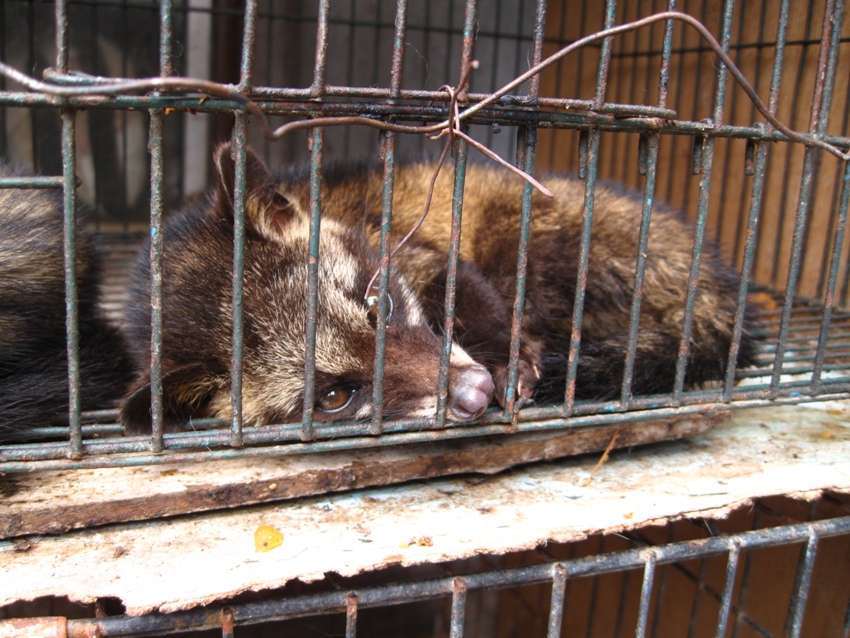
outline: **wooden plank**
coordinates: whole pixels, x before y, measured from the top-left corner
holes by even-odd
[[[79,470],[0,476],[0,492],[3,496],[3,507],[0,513],[0,539],[38,533],[55,533],[111,523],[141,520],[295,498],[305,496],[463,473],[493,473],[521,464],[604,450],[616,433],[615,448],[694,436],[729,416],[727,411],[717,410],[710,414],[655,421],[581,429],[560,433],[541,433],[343,453],[218,461],[179,466],[175,465]]]
[[[113,525],[71,532],[61,536],[34,536],[0,544],[0,605],[52,597],[88,604],[102,598],[118,599],[130,614],[186,609],[243,594],[278,588],[295,579],[305,584],[324,580],[329,572],[343,578],[393,566],[431,565],[474,557],[499,555],[579,540],[595,534],[618,532],[685,518],[722,518],[756,498],[793,492],[795,498],[814,499],[825,489],[841,494],[850,492],[850,403],[735,411],[729,421],[687,441],[613,453],[607,463],[597,468],[598,454],[530,466],[488,477],[457,477],[315,497],[149,522]]]

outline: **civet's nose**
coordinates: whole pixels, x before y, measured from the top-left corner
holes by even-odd
[[[489,405],[493,397],[495,387],[491,375],[484,367],[476,365],[466,367],[459,371],[453,379],[449,391],[449,411],[452,418],[459,421],[468,421],[479,417]]]

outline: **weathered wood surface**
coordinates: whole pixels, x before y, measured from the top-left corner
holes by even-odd
[[[491,474],[517,465],[604,450],[616,433],[615,448],[694,436],[729,416],[727,411],[716,411],[710,414],[656,421],[528,435],[507,436],[374,450],[272,458],[256,458],[202,463],[123,468],[109,468],[0,476],[0,539],[36,533],[54,533],[112,523],[139,520],[274,501],[373,486],[389,485],[419,479],[466,473]]]
[[[612,453],[607,463],[595,469],[598,454],[520,468],[491,477],[457,477],[390,487],[383,487],[150,522],[113,525],[54,536],[26,537],[0,544],[0,605],[54,595],[83,603],[110,596],[121,600],[130,614],[183,609],[230,598],[241,593],[281,587],[290,581],[315,582],[332,573],[345,577],[393,565],[410,566],[532,549],[551,542],[571,542],[594,534],[621,531],[682,518],[719,518],[759,497],[790,493],[812,499],[823,490],[850,493],[850,405],[837,404],[819,409],[799,406],[733,412],[731,420],[687,441]]]

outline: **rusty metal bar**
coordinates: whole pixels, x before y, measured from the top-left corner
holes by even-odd
[[[442,348],[439,363],[437,387],[437,403],[435,415],[435,426],[443,429],[446,425],[446,415],[448,402],[449,372],[454,322],[456,282],[460,245],[463,198],[468,150],[465,140],[457,139],[454,143],[454,180],[452,200],[452,220],[446,279]],[[459,75],[461,79],[472,63],[475,43],[475,29],[477,18],[477,0],[467,0],[465,11],[464,34]],[[465,86],[458,93],[458,100],[464,100],[468,91]]]
[[[708,138],[703,141],[701,157],[702,173],[700,181],[698,209],[686,298],[682,330],[677,356],[673,395],[677,402],[682,397],[693,329],[693,318],[696,300],[706,224],[709,211],[713,161],[715,144],[713,138]],[[727,70],[725,65],[719,65],[717,69],[712,124],[722,124],[725,99]],[[724,4],[721,43],[725,52],[728,49],[731,38],[731,27],[735,4],[734,0],[725,0]]]
[[[376,435],[381,433],[383,428],[383,390],[385,355],[385,346],[387,319],[390,307],[387,291],[391,266],[390,237],[392,218],[396,141],[394,132],[387,131],[382,134],[382,151],[384,162],[381,226],[380,231],[380,262],[378,306],[376,326],[372,408],[372,418],[371,433]],[[403,68],[406,21],[406,0],[397,0],[391,72],[391,91],[395,98],[400,92]],[[368,296],[372,291],[365,291]]]
[[[841,195],[837,225],[835,231],[829,271],[829,276],[822,317],[818,338],[812,382],[813,391],[818,392],[821,388],[821,377],[826,355],[826,349],[829,331],[836,302],[836,292],[842,252],[847,224],[848,210],[850,203],[850,162],[845,162],[843,175]],[[786,356],[785,361],[790,360]]]
[[[790,146],[785,148],[785,155],[782,161],[781,196],[776,208],[780,213],[778,217],[778,227],[773,238],[773,259],[769,281],[772,287],[779,286],[780,266],[780,257],[786,234],[786,214],[790,185],[789,172],[791,168],[794,148]],[[799,107],[806,75],[805,71],[808,52],[807,46],[801,50],[798,61],[790,101],[791,125],[796,126],[798,117],[802,115],[802,111]],[[814,19],[815,3],[809,2],[806,6],[805,20],[801,20],[800,13],[796,15],[797,19],[805,24],[804,30],[806,38],[810,37]],[[759,237],[756,254],[756,263],[761,263],[761,257],[768,244],[765,238]]]
[[[525,300],[529,242],[532,214],[532,205],[533,187],[526,181],[522,192],[520,224],[515,281],[515,292],[511,328],[505,402],[505,414],[510,415],[514,414],[517,391],[518,366]],[[542,58],[545,26],[546,4],[545,0],[538,0],[534,28],[534,45],[531,65],[537,65]],[[523,129],[525,140],[522,167],[526,173],[533,174],[535,166],[537,138],[537,130],[533,128]],[[539,93],[539,75],[532,78],[529,93],[530,100],[535,100]]]
[[[808,537],[802,562],[798,565],[798,573],[795,588],[789,601],[789,616],[787,620],[788,637],[793,638],[799,638],[801,632],[806,610],[806,606],[812,582],[812,576],[817,553],[819,538],[816,531],[811,529]]]
[[[595,107],[599,108],[605,103],[611,54],[611,50],[612,36],[604,38],[601,48],[599,64],[597,70],[596,89],[593,103]],[[616,0],[606,0],[606,5],[604,25],[604,29],[608,29],[613,26],[616,15]]]
[[[313,128],[308,137],[308,145],[310,153],[309,180],[310,220],[309,242],[307,306],[305,332],[305,361],[302,420],[300,437],[304,441],[313,440],[315,427],[313,421],[315,394],[315,384],[317,316],[319,283],[318,279],[321,220],[321,199],[323,132],[322,128]],[[319,0],[317,20],[315,61],[313,79],[309,93],[317,102],[325,95],[326,75],[326,63],[328,43],[329,0]]]
[[[452,582],[452,597],[450,623],[450,638],[463,638],[464,634],[464,628],[467,586],[465,579],[461,578],[454,578]]]
[[[358,599],[356,593],[351,593],[346,600],[346,621],[345,638],[356,638],[356,630],[358,610]]]
[[[643,578],[639,603],[638,616],[635,633],[635,638],[643,638],[646,634],[646,629],[649,617],[649,608],[652,595],[657,559],[655,551],[650,549],[644,560],[644,565]]]
[[[621,403],[623,409],[628,409],[632,398],[632,384],[639,331],[641,297],[645,273],[651,215],[654,204],[659,143],[659,136],[651,133],[646,139],[646,175],[640,231],[637,251],[632,301],[630,312],[629,334],[621,388]]]
[[[757,238],[760,231],[759,223],[764,195],[764,185],[767,171],[768,145],[762,142],[757,144],[754,173],[744,249],[744,259],[742,264],[733,331],[733,337],[727,360],[723,399],[728,402],[732,399],[736,375],[738,357],[742,335],[751,275],[757,247]],[[776,40],[777,42],[771,79],[768,107],[772,114],[776,113],[781,84],[787,28],[790,14],[790,0],[782,0],[779,11]]]
[[[218,459],[261,457],[360,449],[525,432],[542,432],[620,423],[628,423],[698,414],[705,415],[717,408],[718,393],[689,394],[690,403],[676,407],[654,407],[652,398],[635,399],[633,407],[642,408],[615,414],[619,402],[597,405],[567,419],[561,416],[562,407],[531,408],[520,412],[520,420],[515,427],[485,414],[480,425],[451,426],[435,433],[432,419],[420,419],[386,423],[384,437],[369,437],[368,426],[361,423],[323,424],[316,428],[316,438],[328,439],[309,443],[298,443],[303,428],[300,424],[276,425],[254,428],[244,433],[246,445],[282,444],[267,447],[219,450],[229,444],[229,433],[213,430],[165,434],[166,446],[175,452],[166,457],[148,454],[148,439],[125,437],[121,439],[85,441],[84,450],[90,455],[133,453],[128,456],[90,458],[78,461],[58,461],[66,456],[67,446],[53,443],[5,445],[0,449],[0,471],[11,473],[59,469],[130,466],[167,463],[187,463]],[[769,386],[759,387],[752,391],[741,390],[740,397],[729,407],[744,408],[797,404],[815,400],[824,401],[845,398],[850,389],[850,375],[824,382],[830,391],[813,398],[804,394],[808,381],[784,385],[780,397],[768,397]],[[205,449],[204,454],[198,454],[197,449]]]
[[[326,68],[328,41],[328,21],[330,0],[319,0],[318,7],[316,38],[316,48],[313,81],[309,90],[309,97],[316,98],[326,95]]]
[[[547,630],[547,638],[560,638],[562,629],[566,587],[567,572],[563,564],[558,563],[552,566],[552,587],[550,607]]]
[[[61,144],[63,175],[63,257],[64,261],[66,341],[68,376],[69,445],[66,455],[73,460],[81,459],[83,453],[82,434],[80,415],[81,404],[80,397],[79,340],[78,303],[76,273],[76,188],[75,166],[76,158],[75,133],[75,112],[65,107],[61,112]],[[56,56],[56,66],[61,71],[68,71],[68,33],[67,0],[57,0],[55,4]]]
[[[673,20],[667,20],[665,24],[659,84],[658,106],[666,109],[669,85],[670,61],[672,49]],[[676,10],[676,0],[668,0],[667,11],[672,11]]]
[[[570,416],[574,409],[576,380],[579,362],[584,299],[587,281],[593,213],[595,201],[595,187],[598,171],[600,136],[600,130],[594,127],[584,134],[586,158],[579,163],[585,168],[579,174],[585,181],[585,195],[583,213],[583,223],[572,316],[570,343],[568,355],[563,411],[563,416]],[[603,39],[597,73],[594,106],[601,107],[605,102],[611,53],[611,37]],[[607,29],[613,25],[616,15],[616,0],[606,0],[605,22],[603,26]],[[580,154],[584,157],[581,147],[582,140],[580,137]]]
[[[234,638],[235,634],[235,625],[233,613],[230,609],[224,609],[221,613],[221,634],[222,638]]]
[[[600,130],[593,127],[588,134],[588,156],[586,164],[585,187],[585,195],[583,209],[583,221],[579,256],[571,325],[570,345],[568,355],[563,416],[571,416],[575,408],[575,395],[581,337],[581,324],[583,316],[583,307],[588,274],[593,211],[595,203],[595,188],[598,172],[598,159],[600,140]]]
[[[63,188],[64,181],[64,177],[60,176],[28,176],[26,177],[8,177],[0,178],[0,189],[59,189]]]
[[[315,394],[315,366],[318,296],[319,283],[318,278],[321,217],[321,176],[323,133],[322,128],[316,128],[311,131],[309,139],[310,151],[310,224],[309,241],[307,306],[305,332],[305,365],[301,435],[303,441],[313,440],[315,427],[313,421]]]
[[[721,600],[721,605],[718,614],[718,619],[716,635],[717,638],[725,638],[731,608],[732,596],[734,591],[738,565],[740,557],[740,549],[738,545],[733,542],[728,555],[724,587]]]
[[[771,390],[776,393],[781,379],[786,341],[790,327],[794,299],[796,292],[802,263],[805,235],[814,184],[818,154],[808,146],[805,151],[798,203],[793,232],[788,278],[786,283],[783,306],[771,380]],[[816,135],[825,133],[832,98],[838,57],[838,46],[844,15],[844,0],[828,0],[824,15],[821,46],[809,124],[810,131]]]
[[[150,302],[151,306],[150,323],[151,334],[150,349],[151,434],[150,447],[152,452],[157,453],[163,451],[162,346],[162,276],[161,257],[163,248],[162,223],[163,195],[162,191],[163,179],[163,125],[161,112],[151,110],[149,116],[149,133],[148,148],[150,155],[150,244],[149,248],[150,270]]]
[[[232,311],[231,392],[231,422],[230,445],[235,448],[243,446],[242,413],[243,315],[243,294],[245,235],[245,206],[247,179],[246,172],[247,155],[246,142],[246,129],[245,114],[235,112],[231,149],[234,166],[233,207],[233,222],[234,242],[232,284]]]
[[[163,116],[161,110],[151,109],[149,113],[149,132],[148,149],[150,156],[150,224],[149,228],[150,242],[149,252],[150,268],[150,327],[151,331],[150,354],[151,431],[150,448],[154,454],[163,451],[163,402],[162,371],[162,261],[163,242],[162,229],[164,164],[163,157]],[[159,61],[161,78],[173,74],[172,59],[172,0],[164,0],[159,7]]]
[[[246,114],[239,110],[234,112],[234,124],[231,139],[231,149],[234,168],[233,203],[234,242],[233,247],[231,355],[230,397],[231,401],[230,445],[234,448],[243,446],[243,416],[242,393],[244,337],[243,296],[245,244],[245,202],[247,194],[247,129]],[[247,0],[243,24],[242,55],[240,66],[239,91],[250,93],[252,80],[257,7],[256,0]]]

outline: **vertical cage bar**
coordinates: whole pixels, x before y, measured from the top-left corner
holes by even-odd
[[[315,58],[313,82],[311,86],[311,95],[314,97],[319,97],[324,93],[326,74],[326,63],[328,43],[328,34],[329,0],[319,0],[317,21],[316,42],[316,51]]]
[[[592,128],[580,135],[580,155],[584,156],[581,142],[585,139],[586,159],[579,163],[585,167],[582,176],[585,181],[585,192],[582,233],[573,307],[570,343],[568,355],[563,416],[571,416],[574,407],[576,378],[578,369],[582,317],[588,270],[593,211],[595,200],[595,186],[598,170],[600,132],[598,128]],[[594,107],[599,108],[604,104],[606,95],[611,52],[611,36],[603,40],[597,72]],[[613,25],[616,15],[616,0],[606,0],[605,29],[609,28]]]
[[[632,384],[636,354],[640,317],[640,309],[645,272],[651,216],[654,202],[659,142],[659,136],[655,133],[646,134],[646,180],[644,190],[643,206],[636,261],[632,300],[630,315],[629,334],[621,390],[621,403],[623,409],[628,409],[632,398]]]
[[[310,133],[310,219],[308,269],[308,286],[305,334],[305,363],[302,428],[301,434],[302,440],[309,441],[314,437],[313,417],[315,394],[315,356],[317,324],[319,251],[320,239],[322,145],[323,141],[322,128],[316,127]]]
[[[745,609],[748,604],[751,571],[753,562],[752,557],[752,552],[748,552],[744,560],[741,577],[741,581],[736,604],[736,616],[731,638],[737,638],[739,632],[742,625],[747,619]],[[754,530],[759,528],[763,522],[762,519],[761,508],[757,506],[753,508],[753,515],[749,527]]]
[[[148,150],[150,154],[150,225],[149,229],[150,241],[149,251],[150,269],[150,302],[151,306],[150,319],[151,338],[150,347],[151,439],[151,452],[161,452],[163,448],[162,353],[162,279],[161,258],[163,247],[162,222],[163,195],[162,191],[163,177],[163,125],[161,112],[151,109],[149,116],[149,133]]]
[[[658,106],[661,108],[666,108],[668,95],[670,74],[670,61],[672,48],[673,24],[674,20],[670,19],[665,22],[665,26],[662,53],[659,84],[659,89]],[[676,0],[668,0],[667,11],[676,11]]]
[[[579,154],[581,158],[579,162],[584,168],[579,175],[585,180],[584,193],[584,213],[582,218],[581,241],[578,270],[576,277],[576,289],[573,310],[569,353],[567,357],[567,378],[564,390],[564,400],[563,413],[565,417],[571,415],[575,404],[576,380],[578,372],[579,349],[581,345],[581,323],[584,312],[584,295],[587,284],[588,263],[590,258],[590,235],[593,224],[593,210],[596,192],[596,181],[599,165],[599,141],[600,133],[598,128],[582,131],[579,137]],[[608,86],[608,71],[611,61],[611,38],[607,37],[602,42],[602,47],[599,58],[599,65],[596,70],[596,89],[593,102],[595,108],[601,107],[605,102],[605,96]],[[605,28],[610,29],[617,14],[617,0],[605,0]]]
[[[80,383],[78,306],[76,274],[76,239],[75,226],[76,222],[75,143],[75,126],[74,111],[64,109],[61,114],[62,124],[63,201],[65,299],[66,305],[66,331],[68,370],[68,408],[70,440],[69,458],[76,459],[82,457],[82,433],[80,415]]]
[[[452,200],[452,221],[446,280],[445,303],[445,314],[443,328],[444,333],[438,371],[437,392],[437,403],[435,417],[435,425],[439,428],[445,427],[449,378],[449,371],[454,321],[456,280],[460,246],[462,211],[467,157],[468,153],[467,144],[461,139],[454,141],[454,180]],[[476,0],[466,0],[463,40],[459,77],[464,76],[464,71],[472,62],[475,40],[475,33],[477,10]],[[467,90],[458,91],[458,100],[465,99]]]
[[[308,139],[310,154],[309,182],[310,222],[309,238],[307,307],[305,333],[305,363],[301,438],[306,442],[314,438],[314,426],[313,421],[315,394],[315,358],[317,322],[320,231],[323,130],[319,127],[311,130]],[[323,94],[326,80],[326,62],[328,43],[329,0],[319,0],[317,23],[314,75],[311,87],[311,96],[318,98]]]
[[[673,396],[675,401],[679,401],[683,393],[687,365],[693,328],[693,317],[698,285],[706,223],[709,212],[715,137],[707,137],[702,143],[702,174],[700,179],[698,209],[685,306],[681,337],[677,356]],[[719,64],[717,71],[712,122],[715,127],[722,124],[725,99],[727,70],[725,65]],[[724,5],[721,43],[724,51],[728,51],[731,38],[731,27],[735,4],[734,0],[725,0]]]
[[[151,438],[150,444],[152,452],[161,452],[163,448],[162,323],[162,270],[161,266],[163,245],[162,228],[164,166],[163,157],[163,115],[159,109],[149,109],[149,130],[148,149],[150,156],[150,223],[149,227],[150,243],[149,251],[150,271],[150,299],[151,309],[150,318],[151,340],[150,344]],[[164,0],[160,3],[159,26],[159,53],[160,77],[166,77],[172,74],[172,4],[170,0]]]
[[[743,260],[742,249],[746,232],[745,226],[747,221],[744,216],[740,214],[737,224],[732,253],[732,262],[736,264]],[[781,42],[777,33],[773,67],[775,71],[777,58],[782,57],[784,52],[784,35],[783,24],[787,24],[787,12],[783,13],[784,7],[780,4],[777,32],[783,33]],[[755,160],[758,143],[754,140],[748,140],[745,150],[744,169],[745,175],[755,175]],[[759,22],[758,40],[763,41],[765,36],[768,8],[768,0],[762,0]],[[762,72],[763,56],[758,56],[755,65],[754,77],[759,77]],[[746,189],[741,189],[739,209],[743,211],[746,205],[747,197]],[[754,103],[750,104],[749,120],[755,122],[757,110]],[[771,97],[774,84],[771,80]]]
[[[789,197],[790,173],[795,146],[789,143],[785,148],[785,154],[782,169],[780,200],[776,208],[780,213],[778,217],[778,226],[773,239],[773,259],[769,280],[774,288],[778,287],[780,263],[780,258],[786,234],[786,205]],[[805,81],[809,48],[810,44],[806,44],[802,49],[797,64],[793,87],[790,99],[790,115],[789,126],[798,127],[797,120],[804,110],[799,107]],[[805,4],[806,10],[803,33],[805,40],[811,42],[815,39],[812,29],[814,18],[815,9],[818,3],[810,2]],[[755,261],[761,263],[760,257],[767,242],[760,237],[757,245]],[[794,17],[801,22],[799,11]],[[800,3],[794,5],[800,7]]]
[[[455,144],[454,179],[452,202],[452,219],[444,306],[445,310],[443,329],[444,333],[438,372],[437,403],[435,419],[436,426],[440,428],[445,427],[448,394],[449,370],[453,333],[457,269],[459,253],[464,184],[468,152],[467,145],[462,139],[458,139]]]
[[[599,109],[604,103],[606,98],[610,61],[611,57],[612,35],[603,39],[597,73],[596,86],[594,100],[594,107]],[[617,5],[616,0],[606,0],[606,7],[605,14],[604,29],[608,29],[613,26],[616,15],[616,9]]]
[[[383,390],[387,315],[389,308],[387,291],[391,266],[390,241],[394,179],[396,142],[394,132],[384,131],[381,140],[384,162],[381,227],[380,232],[380,263],[378,309],[378,315],[376,324],[375,351],[373,374],[373,411],[370,432],[376,435],[383,431]],[[406,0],[397,0],[391,72],[391,96],[396,99],[400,94],[403,67],[404,43],[406,24]],[[366,291],[367,295],[372,291]]]
[[[241,447],[243,443],[242,426],[242,374],[243,338],[243,289],[245,229],[246,164],[247,160],[245,114],[235,112],[231,150],[234,164],[233,209],[234,238],[232,274],[232,311],[231,388],[231,429],[230,446]]]
[[[243,27],[242,50],[240,66],[240,76],[239,89],[243,92],[250,91],[253,83],[254,50],[255,46],[256,23],[257,17],[257,0],[246,0]]]
[[[79,327],[78,322],[78,306],[76,272],[76,188],[75,165],[76,156],[75,137],[75,112],[64,108],[61,112],[61,146],[63,173],[63,250],[65,290],[66,348],[67,352],[68,378],[69,458],[79,459],[83,452],[80,413]],[[68,25],[66,0],[57,0],[55,5],[56,55],[56,67],[61,72],[68,72]]]
[[[566,568],[559,563],[553,566],[552,586],[550,606],[547,629],[547,638],[559,638],[561,634],[563,619],[567,574]]]
[[[646,558],[644,566],[643,578],[638,611],[638,616],[635,633],[635,638],[643,638],[646,634],[646,628],[648,623],[650,602],[652,597],[657,558],[654,553],[650,552]]]
[[[627,346],[621,390],[621,408],[628,410],[632,397],[632,386],[639,328],[642,289],[645,273],[648,238],[656,186],[658,154],[660,140],[658,134],[642,134],[639,149],[640,172],[646,174],[641,225],[639,234],[632,302],[630,313],[629,337]],[[672,46],[673,20],[667,20],[665,25],[661,65],[659,77],[659,92],[658,103],[661,108],[666,107],[669,84],[669,71]],[[669,0],[667,8],[670,12],[676,9],[676,0]]]
[[[840,200],[842,188],[842,176],[841,171],[836,170],[834,180],[832,202],[829,219],[828,227],[824,235],[824,248],[818,275],[818,280],[815,297],[820,297],[824,295],[824,289],[827,284],[826,279],[826,274],[830,268],[829,262],[831,258],[831,252],[827,250],[829,238],[834,236],[836,230],[838,206],[838,201]],[[845,107],[841,124],[839,130],[843,132],[847,131],[850,123],[850,84],[849,82],[845,93]]]
[[[224,609],[221,613],[221,638],[234,638],[235,634],[235,625],[233,613],[230,609]]]
[[[813,147],[806,147],[796,216],[794,225],[788,277],[786,285],[770,386],[771,397],[778,394],[793,306],[801,268],[807,223],[819,154]],[[810,131],[819,136],[825,132],[831,103],[844,10],[844,0],[830,0],[825,8],[818,67],[810,117]]]
[[[173,74],[172,58],[172,37],[173,33],[172,10],[172,0],[160,0],[160,36],[159,51],[160,73],[162,77],[168,76]]]
[[[724,587],[721,599],[721,605],[718,615],[718,619],[716,635],[717,638],[724,638],[726,631],[730,614],[732,597],[734,590],[737,571],[740,555],[740,544],[734,543],[730,549],[727,562]]]
[[[393,132],[387,131],[381,133],[381,142],[384,165],[382,197],[382,209],[380,233],[380,262],[378,308],[378,313],[375,331],[375,352],[373,372],[372,417],[370,433],[377,435],[383,431],[383,393],[387,316],[389,306],[387,293],[391,266],[390,261],[390,235],[392,219],[392,202],[394,185],[395,139]]]
[[[246,164],[247,160],[247,115],[237,110],[234,114],[231,149],[234,163],[233,210],[234,227],[232,277],[231,380],[231,427],[230,446],[240,448],[243,444],[243,414],[242,395],[244,328],[243,305],[245,230],[245,202],[247,186]],[[240,72],[239,90],[244,93],[250,93],[252,81],[257,10],[256,0],[247,0],[245,7]]]
[[[765,177],[767,172],[768,144],[760,141],[757,146],[750,206],[747,224],[744,258],[741,270],[741,277],[738,293],[732,341],[728,355],[723,395],[724,401],[731,401],[734,386],[738,355],[742,336],[747,297],[756,248],[756,241],[759,230],[759,220],[763,202]],[[784,54],[789,16],[789,0],[783,0],[780,7],[776,39],[776,48],[774,56],[768,107],[771,114],[776,114],[781,83]],[[771,128],[768,123],[767,130]]]
[[[726,139],[723,157],[720,163],[722,167],[722,174],[720,179],[719,200],[723,203],[732,199],[727,197],[732,163],[734,140]],[[715,217],[713,237],[718,244],[723,240],[726,223],[726,216],[721,209]],[[738,12],[737,31],[739,35],[745,32],[746,25],[745,18],[752,17],[748,16],[748,3],[742,3]],[[737,111],[739,92],[733,90],[728,111],[733,117]],[[736,47],[734,51],[733,61],[736,66],[741,67],[742,48]],[[745,147],[745,166],[747,161],[746,155],[752,144],[748,139]],[[765,41],[761,32],[758,37],[759,42]],[[757,72],[754,77],[760,77]],[[749,5],[755,5],[754,1]],[[748,172],[745,167],[744,173]],[[762,56],[758,56],[759,61]]]
[[[576,384],[581,340],[581,325],[589,265],[589,259],[593,214],[595,202],[595,187],[598,171],[598,159],[600,140],[600,132],[597,127],[589,130],[587,165],[585,179],[585,195],[583,209],[583,222],[573,308],[569,351],[568,356],[565,395],[563,410],[564,416],[570,416],[574,408]]]
[[[505,410],[507,417],[514,413],[517,394],[518,362],[525,300],[528,254],[532,213],[533,186],[526,182],[523,187],[521,204],[520,234],[517,255],[515,298],[514,298],[506,389]],[[538,64],[542,57],[546,10],[546,0],[537,0],[533,52],[531,66]],[[523,171],[533,175],[536,157],[537,131],[534,127],[525,130],[525,144],[523,156]],[[539,93],[539,75],[535,75],[531,80],[529,97],[535,101]]]
[[[811,587],[813,569],[816,560],[819,537],[812,529],[807,542],[803,559],[800,565],[794,592],[789,601],[788,634],[789,638],[798,638],[801,632],[806,610],[808,598]]]
[[[464,634],[465,611],[466,603],[467,586],[464,580],[460,578],[454,578],[452,585],[452,597],[450,627],[450,638],[463,638]]]
[[[345,638],[356,638],[356,631],[358,611],[358,598],[356,594],[352,593],[347,597],[346,604],[346,621]]]
[[[850,162],[844,161],[844,167],[838,221],[835,231],[829,271],[829,278],[824,301],[824,307],[820,325],[812,381],[812,389],[814,393],[819,393],[822,389],[821,379],[830,325],[836,300],[835,296],[840,266],[841,256],[847,224],[848,206],[850,202]]]

